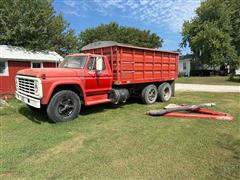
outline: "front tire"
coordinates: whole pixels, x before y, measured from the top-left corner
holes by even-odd
[[[80,99],[78,95],[74,92],[69,90],[63,90],[59,92],[58,92],[55,94],[54,95],[50,101],[47,108],[47,114],[50,119],[54,122],[65,122],[70,121],[77,117],[80,111],[81,107]]]
[[[147,86],[143,89],[141,94],[143,103],[146,104],[152,104],[156,102],[157,98],[157,90],[156,86],[152,84],[153,85],[149,85]]]
[[[166,82],[164,83],[162,83],[158,88],[158,101],[166,102],[170,100],[172,95],[172,89],[170,84]]]

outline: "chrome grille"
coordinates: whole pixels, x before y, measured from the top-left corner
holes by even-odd
[[[17,75],[16,78],[16,92],[20,94],[22,94],[36,98],[42,98],[42,87],[41,80],[39,78],[35,77],[23,76]]]
[[[18,90],[22,91],[24,93],[31,95],[35,95],[35,91],[34,87],[35,83],[34,80],[26,79],[22,78],[18,78]]]

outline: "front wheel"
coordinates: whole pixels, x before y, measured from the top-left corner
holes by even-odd
[[[61,91],[56,93],[52,98],[47,108],[47,114],[50,119],[54,122],[65,122],[70,121],[77,117],[80,111],[81,107],[80,99],[78,95],[74,92],[69,90],[63,90]]]

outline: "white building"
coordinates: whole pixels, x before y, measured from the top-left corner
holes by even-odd
[[[181,76],[188,76],[189,78],[190,74],[191,66],[192,55],[183,55],[185,56],[180,56],[178,68],[180,77]]]

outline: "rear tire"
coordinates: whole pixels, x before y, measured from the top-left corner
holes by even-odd
[[[50,101],[47,108],[47,114],[50,119],[54,122],[65,122],[70,121],[77,117],[80,111],[81,107],[80,99],[78,95],[74,92],[69,90],[63,90],[59,92],[58,92],[55,94],[54,95]]]
[[[172,95],[172,89],[170,84],[166,82],[164,83],[162,83],[158,88],[158,101],[166,102],[170,100]]]
[[[141,97],[142,95],[142,100],[144,104],[152,104],[156,102],[157,98],[157,89],[155,85],[152,84],[147,86],[142,90]]]

